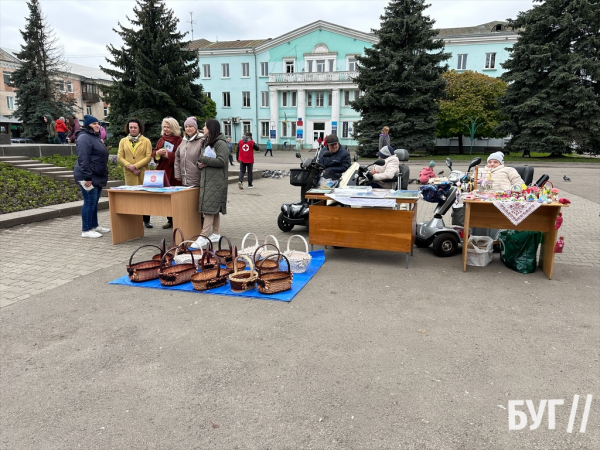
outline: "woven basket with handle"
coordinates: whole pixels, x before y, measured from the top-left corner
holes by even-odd
[[[200,261],[200,272],[193,274],[191,277],[192,284],[194,289],[200,291],[208,290],[225,285],[227,282],[229,270],[223,268],[219,265],[213,268],[206,268],[204,262],[212,257],[215,257],[214,252],[210,251],[206,251]]]
[[[279,256],[275,259],[266,259],[262,269],[263,273],[278,271],[279,267],[279,263],[281,260],[281,255],[278,248],[271,244],[263,244],[256,249],[252,259],[254,266],[258,267],[259,262],[261,261],[260,256],[264,246],[269,246],[274,247],[278,252],[272,252],[272,256]]]
[[[246,262],[243,260],[238,259],[238,256],[247,256],[245,255],[238,255],[238,252],[236,247],[234,245],[232,255],[232,260],[226,263],[226,268],[233,272],[234,268],[234,264],[236,269],[242,271],[246,268]],[[246,259],[250,260],[250,257]]]
[[[268,258],[261,261],[258,266],[258,273],[257,286],[260,293],[267,294],[273,294],[285,291],[290,290],[292,286],[293,275],[290,269],[290,265],[288,259],[282,255],[272,255]],[[287,262],[288,270],[286,271],[278,271],[266,273],[262,270],[262,265],[264,264],[272,258],[277,258],[280,257]]]
[[[238,255],[245,255],[251,258],[253,258],[255,252],[259,245],[259,243],[257,235],[253,233],[246,233],[242,241],[240,250],[238,251]],[[253,245],[245,246],[246,240],[246,238],[251,235],[254,236],[255,240],[255,244]]]
[[[308,251],[308,244],[304,237],[300,235],[293,235],[288,238],[287,244],[287,250],[283,253],[288,259],[290,264],[290,268],[293,273],[303,273],[306,271],[309,264],[312,258]],[[290,241],[296,237],[300,238],[304,242],[305,246],[305,251],[294,250],[290,250]]]
[[[132,264],[133,257],[139,250],[145,247],[151,247],[156,248],[161,251],[160,247],[153,245],[144,245],[137,248],[132,254],[129,261],[129,264],[126,266],[130,281],[135,282],[141,282],[159,278],[159,270],[161,265],[161,261],[153,260],[145,261]]]
[[[278,241],[275,236],[271,235],[267,235],[264,240],[263,244],[267,244],[268,243],[268,239],[271,238],[274,242],[273,246],[275,247],[276,251],[272,249],[264,247],[262,251],[261,250],[260,256],[261,260],[266,258],[272,254],[276,254],[281,253],[280,250],[280,246]]]
[[[162,259],[159,274],[160,283],[164,286],[175,286],[190,281],[192,275],[197,271],[193,256],[192,257],[192,263],[186,264],[171,265],[166,263],[165,256],[172,252],[177,255],[179,247],[171,247],[165,254]]]
[[[225,236],[221,236],[218,243],[218,249],[214,252],[219,260],[220,264],[224,265],[228,262],[232,260],[233,256],[233,248],[230,240]],[[226,240],[228,247],[228,249],[222,248],[222,240]]]
[[[166,251],[166,242],[164,238],[161,241],[160,249],[160,253],[156,254],[151,258],[156,261],[160,262],[162,258]],[[170,263],[172,260],[172,255],[169,254],[168,258],[167,259],[167,263]]]
[[[258,277],[258,273],[254,268],[251,260],[248,256],[244,255],[239,255],[232,261],[236,263],[238,259],[245,259],[249,266],[250,270],[246,271],[237,269],[237,266],[234,267],[234,272],[229,275],[230,286],[232,291],[239,292],[254,289],[256,285],[256,281]]]

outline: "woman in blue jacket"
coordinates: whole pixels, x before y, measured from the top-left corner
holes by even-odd
[[[84,126],[77,133],[76,139],[77,161],[74,167],[74,177],[81,190],[84,201],[81,212],[82,220],[82,238],[99,238],[104,233],[109,233],[110,229],[99,226],[97,217],[98,205],[102,190],[106,186],[108,179],[108,150],[101,140],[100,135],[100,125],[97,119],[90,115],[84,115]]]

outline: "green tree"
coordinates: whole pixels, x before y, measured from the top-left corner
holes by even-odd
[[[25,136],[31,138],[37,142],[47,142],[47,125],[42,118],[49,114],[55,119],[61,116],[66,116],[72,112],[73,101],[60,94],[57,81],[63,64],[61,60],[62,52],[52,31],[47,25],[38,0],[31,0],[27,4],[31,14],[27,17],[25,30],[20,30],[24,41],[21,47],[21,51],[15,55],[21,61],[21,65],[16,71],[12,72],[10,84],[17,89],[16,94],[17,107],[13,115],[24,123],[25,131]]]
[[[170,116],[181,122],[193,115],[207,117],[205,110],[208,98],[202,93],[202,86],[193,82],[199,78],[198,58],[196,53],[188,48],[183,39],[185,35],[177,31],[178,20],[171,9],[167,8],[162,0],[137,0],[134,10],[135,18],[127,18],[134,27],[128,28],[119,23],[119,30],[114,30],[123,40],[124,44],[120,49],[108,44],[108,49],[113,58],[106,60],[115,68],[101,67],[104,72],[111,76],[114,82],[111,86],[107,87],[105,100],[110,104],[111,108],[108,118],[115,133],[109,143],[115,146],[125,134],[123,130],[124,124],[129,117],[137,117],[145,123],[145,135],[153,142],[157,141],[161,133],[161,124],[164,117]]]
[[[405,148],[411,151],[420,150],[433,146],[435,137],[435,120],[438,109],[437,100],[443,95],[444,81],[441,76],[447,69],[446,61],[451,55],[444,52],[443,40],[436,39],[437,31],[433,29],[434,21],[422,13],[428,6],[421,0],[392,0],[381,17],[381,28],[373,31],[379,40],[372,48],[365,49],[365,55],[358,57],[358,75],[354,80],[364,94],[352,103],[352,107],[361,114],[361,120],[356,123],[355,136],[359,142],[361,155],[373,155],[377,151],[379,133],[383,126],[389,125],[393,148]]]
[[[439,111],[437,123],[437,136],[442,138],[459,137],[459,153],[464,154],[462,135],[470,136],[470,127],[475,126],[474,138],[489,137],[499,137],[496,129],[502,120],[497,99],[506,93],[507,84],[503,81],[477,72],[467,71],[461,73],[451,70],[442,76],[446,80],[445,95],[439,103]]]
[[[504,133],[513,135],[508,147],[512,152],[524,150],[550,152],[557,154],[571,151],[570,147],[574,141],[583,149],[594,151],[600,150],[600,8],[598,0],[535,0],[541,4],[519,14],[516,20],[509,20],[509,24],[519,31],[519,40],[510,50],[511,56],[502,66],[506,71],[501,78],[509,83],[506,95],[500,100],[503,114],[509,119],[500,128]]]

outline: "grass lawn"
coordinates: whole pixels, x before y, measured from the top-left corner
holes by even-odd
[[[571,155],[564,155],[560,157],[549,157],[550,153],[539,153],[531,152],[531,158],[527,157],[523,158],[520,154],[505,155],[504,162],[517,162],[523,164],[529,164],[529,161],[534,162],[559,163],[600,163],[600,157],[586,157],[575,154]],[[426,161],[435,160],[433,161],[444,163],[448,156],[453,162],[458,161],[470,161],[476,157],[481,157],[483,162],[487,161],[489,154],[482,154],[474,153],[470,155],[468,153],[461,155],[457,154],[443,155],[436,155],[432,156],[420,153],[415,155],[411,154],[409,161]],[[375,157],[370,158],[360,157],[360,160],[373,160]]]

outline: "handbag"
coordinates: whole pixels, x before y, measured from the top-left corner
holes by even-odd
[[[283,253],[288,259],[292,273],[303,273],[306,271],[309,264],[312,258],[308,251],[308,244],[304,237],[300,235],[291,235],[287,242],[287,250]],[[290,250],[290,241],[295,237],[299,237],[304,242],[305,246],[305,251]]]
[[[256,249],[252,259],[254,266],[258,267],[259,261],[261,261],[260,255],[261,253],[261,249],[266,246],[271,246],[278,250],[276,252],[272,252],[271,256],[275,256],[279,255],[279,257],[275,260],[267,258],[263,258],[264,263],[262,271],[264,273],[277,271],[279,268],[279,263],[281,260],[281,255],[278,248],[271,244],[263,244]]]
[[[203,255],[200,261],[200,272],[194,273],[191,277],[192,284],[194,289],[200,291],[208,290],[225,285],[227,282],[229,273],[230,273],[228,269],[224,269],[219,265],[212,268],[207,268],[204,263],[211,256],[216,257],[214,252],[207,250]]]
[[[172,247],[166,252],[161,261],[161,264],[159,272],[159,279],[162,286],[175,286],[190,281],[192,275],[197,272],[196,264],[194,263],[194,259],[192,254],[192,262],[183,264],[173,265],[167,264],[165,261],[165,256],[174,250],[175,253],[174,258],[175,258],[180,247]]]
[[[132,264],[133,257],[141,248],[148,247],[154,247],[161,251],[161,249],[154,245],[144,245],[137,248],[132,254],[129,261],[129,264],[126,266],[130,281],[135,282],[141,282],[155,279],[159,277],[159,270],[162,262],[154,259],[148,261],[144,261]]]
[[[258,277],[258,273],[255,269],[249,257],[245,255],[241,255],[236,257],[232,262],[238,262],[237,259],[240,258],[245,259],[248,263],[250,268],[249,272],[242,269],[238,272],[238,266],[234,264],[234,272],[229,274],[229,278],[231,290],[235,292],[240,292],[252,289],[254,289],[256,285],[256,281]]]
[[[282,271],[279,270],[266,273],[262,270],[262,265],[271,259],[265,259],[261,261],[258,267],[258,276],[257,283],[258,291],[263,294],[272,294],[291,290],[292,285],[293,275],[290,269],[290,264],[287,258],[283,255],[272,255],[268,258],[278,256],[287,261],[288,271]]]

